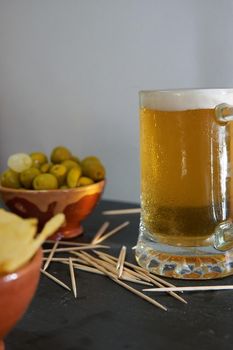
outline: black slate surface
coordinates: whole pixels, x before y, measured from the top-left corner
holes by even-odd
[[[157,300],[168,307],[169,311],[165,312],[142,300],[105,277],[84,272],[78,272],[77,276],[78,290],[78,299],[74,299],[72,294],[42,275],[37,292],[27,312],[6,339],[6,350],[47,350],[51,349],[62,350],[100,350],[110,348],[114,350],[127,349],[154,349],[159,350],[176,349],[183,350],[196,349],[200,350],[217,349],[225,350],[233,348],[233,291],[200,292],[185,294],[188,305],[183,304],[166,294],[157,295]],[[136,242],[138,233],[139,215],[110,216],[108,217],[101,215],[102,210],[131,207],[136,205],[118,202],[102,201],[84,225],[86,232],[84,236],[78,240],[89,241],[101,224],[108,219],[111,223],[111,228],[129,219],[131,224],[121,232],[107,241],[115,248],[110,253],[117,255],[122,244],[132,247]],[[67,266],[54,262],[47,270],[70,285],[69,271]],[[219,284],[233,284],[233,278],[229,277],[218,281]],[[184,285],[193,283],[173,280],[176,285]],[[130,251],[127,258],[134,260],[133,255]],[[216,281],[212,281],[207,284],[216,284]],[[205,284],[204,282],[194,284]]]

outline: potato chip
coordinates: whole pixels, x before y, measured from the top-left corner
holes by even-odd
[[[0,208],[0,274],[6,274],[17,270],[33,257],[33,256],[42,244],[50,235],[54,234],[61,225],[65,222],[65,218],[64,214],[58,214],[48,221],[45,225],[41,233],[37,234],[37,219],[23,219],[16,215]]]

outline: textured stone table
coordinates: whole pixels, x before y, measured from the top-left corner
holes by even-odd
[[[129,349],[137,350],[148,349],[165,350],[172,349],[187,350],[191,349],[206,350],[221,349],[219,350],[233,349],[233,291],[211,292],[200,292],[185,294],[188,305],[183,304],[166,294],[157,295],[157,300],[168,307],[169,311],[165,312],[142,300],[114,283],[106,277],[78,271],[77,275],[78,293],[78,299],[74,299],[73,295],[42,275],[36,295],[26,314],[6,339],[6,350],[101,350],[110,349],[114,350]],[[132,247],[136,243],[138,232],[139,214],[105,217],[100,213],[105,209],[110,209],[134,207],[135,205],[118,202],[102,201],[85,223],[85,235],[79,241],[89,241],[96,231],[104,221],[109,220],[112,228],[129,219],[131,224],[121,232],[108,240],[113,248],[111,253],[117,255],[122,244]],[[69,271],[67,266],[54,262],[47,270],[70,285]],[[228,283],[233,285],[233,277],[219,280],[218,284]],[[192,284],[192,282],[178,281],[172,281],[177,285],[183,285]],[[127,259],[135,259],[130,249]],[[216,280],[207,283],[216,284]]]

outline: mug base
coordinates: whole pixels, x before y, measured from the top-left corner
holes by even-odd
[[[211,246],[191,247],[180,247],[161,243],[152,238],[145,228],[141,226],[138,240],[135,252],[137,262],[142,267],[155,274],[166,277],[170,277],[180,279],[186,279],[201,280],[222,278],[233,274],[233,249],[223,252],[218,251]]]

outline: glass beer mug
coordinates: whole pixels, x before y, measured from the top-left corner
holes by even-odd
[[[157,274],[170,277],[189,279],[206,279],[223,277],[233,273],[233,138],[233,89],[203,89],[197,90],[140,91],[140,143],[141,165],[141,214],[140,231],[136,251],[136,258],[140,265]]]

